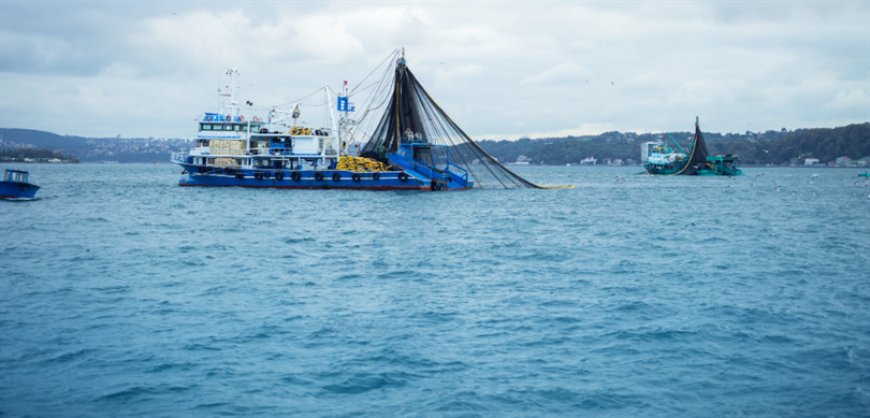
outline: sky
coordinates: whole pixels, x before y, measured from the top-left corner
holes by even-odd
[[[722,133],[839,126],[870,121],[870,1],[432,1],[428,2],[302,1],[82,1],[0,0],[0,127],[38,129],[66,135],[183,138],[194,137],[197,115],[217,109],[217,88],[223,84],[226,67],[239,68],[241,99],[256,103],[244,113],[264,116],[270,106],[288,103],[326,85],[338,90],[345,79],[354,87],[396,48],[404,48],[408,66],[439,104],[471,137],[497,139],[595,134],[610,131],[654,132],[691,130],[697,115],[705,131]]]

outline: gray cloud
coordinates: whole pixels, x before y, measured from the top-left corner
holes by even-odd
[[[242,70],[243,95],[262,105],[284,103],[326,84],[338,87],[342,80],[358,81],[392,49],[404,45],[410,65],[440,103],[471,135],[489,137],[598,132],[609,129],[650,131],[689,129],[695,115],[701,115],[706,130],[735,131],[839,125],[870,120],[870,26],[870,4],[864,1],[820,2],[580,2],[437,3],[131,2],[23,2],[0,1],[0,126],[44,129],[62,133],[104,136],[190,136],[196,114],[213,108],[224,67],[233,66]]]

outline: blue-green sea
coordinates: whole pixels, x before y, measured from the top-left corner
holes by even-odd
[[[569,190],[477,190],[439,193],[178,188],[179,168],[171,165],[21,165],[42,188],[33,202],[0,202],[0,417],[420,416],[481,417],[601,416],[606,417],[870,417],[870,185],[859,169],[745,168],[742,178],[639,176],[640,167],[516,167],[521,174],[539,183],[577,185]]]

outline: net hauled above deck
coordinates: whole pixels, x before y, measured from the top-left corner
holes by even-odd
[[[368,140],[360,150],[360,155],[386,162],[387,154],[396,152],[401,144],[416,143],[424,143],[446,146],[438,148],[447,154],[433,157],[449,159],[451,165],[459,166],[473,177],[476,187],[493,188],[545,188],[523,178],[510,170],[484,150],[463,131],[431,97],[407,66],[403,57],[397,59],[391,88],[386,90],[391,96],[383,114]]]
[[[680,171],[675,174],[680,175],[695,175],[698,171],[709,167],[707,162],[708,152],[706,144],[700,129],[698,120],[696,117],[695,132],[692,143],[691,153],[686,163]]]

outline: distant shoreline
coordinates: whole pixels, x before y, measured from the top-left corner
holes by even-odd
[[[80,164],[81,162],[77,160],[67,160],[51,161],[51,159],[36,159],[27,158],[23,159],[0,159],[0,163],[5,163],[28,164]]]
[[[176,164],[169,161],[137,162],[101,161],[88,161],[84,162],[76,161],[51,162],[43,161],[20,161],[0,160],[0,165],[5,164],[35,164],[58,165],[168,165],[175,166]],[[740,168],[771,168],[780,169],[784,168],[793,169],[833,169],[870,170],[870,167],[845,167],[821,165],[808,166],[798,165],[756,165],[748,164],[746,165],[740,165]],[[612,165],[602,164],[573,164],[569,166],[556,164],[528,164],[517,167],[543,167],[566,168],[578,168],[609,167],[616,168],[623,167],[630,168],[628,167],[643,169],[643,165],[637,164]],[[514,169],[518,166],[512,166]]]

